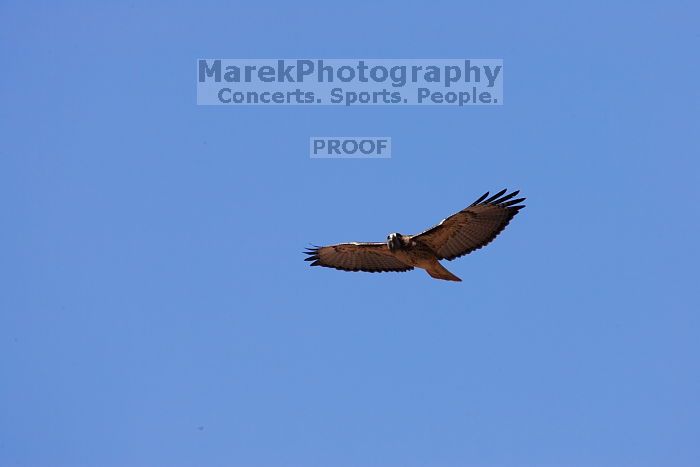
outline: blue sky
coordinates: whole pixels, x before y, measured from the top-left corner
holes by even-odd
[[[0,99],[0,212],[4,221],[0,234],[0,466],[699,466],[700,385],[697,280],[698,245],[698,6],[692,2],[587,2],[433,3],[377,2],[370,6],[317,3],[133,2],[10,2],[0,4]],[[196,59],[202,57],[504,58],[504,105],[496,107],[196,107]],[[415,233],[471,202],[482,193],[507,188],[523,190],[528,206],[491,246],[447,265],[464,283],[433,281],[423,272],[378,275],[309,268],[301,252],[306,245],[356,240],[381,241],[390,232]],[[391,135],[393,156],[390,160],[311,160],[307,154],[310,135]]]

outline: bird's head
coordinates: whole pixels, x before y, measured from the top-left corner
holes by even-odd
[[[387,245],[390,250],[390,251],[394,251],[398,249],[402,248],[403,244],[402,239],[402,235],[398,233],[392,233],[388,235],[387,240]]]

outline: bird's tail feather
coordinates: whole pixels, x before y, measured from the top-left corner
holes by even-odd
[[[438,279],[450,281],[456,281],[460,283],[461,279],[452,273],[443,266],[438,262],[436,261],[430,268],[426,268],[427,273],[432,277]]]

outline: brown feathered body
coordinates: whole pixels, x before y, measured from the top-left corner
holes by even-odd
[[[439,279],[455,281],[461,281],[461,279],[442,266],[438,260],[436,252],[422,241],[410,236],[395,234],[391,234],[390,239],[392,235],[398,235],[398,242],[393,242],[389,240],[388,245],[390,250],[398,260],[408,265],[426,270],[430,276]],[[395,245],[392,250],[392,244]]]

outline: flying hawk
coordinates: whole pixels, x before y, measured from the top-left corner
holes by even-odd
[[[488,192],[464,209],[443,220],[437,225],[417,235],[389,234],[385,243],[344,243],[327,246],[309,248],[304,253],[309,255],[304,261],[312,261],[311,266],[323,266],[348,271],[385,272],[392,271],[401,272],[411,270],[415,267],[425,269],[432,278],[453,281],[462,281],[440,264],[439,260],[446,259],[450,261],[479,249],[491,242],[508,224],[524,205],[520,204],[525,198],[512,199],[520,192],[516,190],[508,195],[505,189],[487,199]]]

